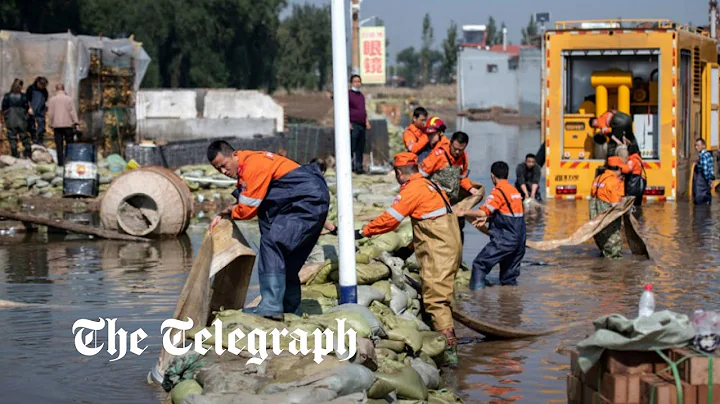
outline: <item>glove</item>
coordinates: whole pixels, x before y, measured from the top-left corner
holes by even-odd
[[[355,240],[359,240],[365,238],[365,236],[363,235],[361,230],[355,230]]]
[[[337,236],[338,234],[338,229],[336,225],[335,228],[329,232],[332,235]]]

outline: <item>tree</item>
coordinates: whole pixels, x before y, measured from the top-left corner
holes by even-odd
[[[421,62],[422,85],[428,82],[431,71],[431,60],[430,49],[434,40],[434,32],[432,27],[429,13],[426,13],[423,20],[422,35],[422,46],[420,54]]]
[[[530,20],[527,26],[523,28],[521,32],[522,34],[522,44],[525,45],[537,44],[539,39],[538,36],[538,28],[533,15],[531,15]]]
[[[414,47],[408,47],[399,52],[396,56],[396,63],[399,69],[398,74],[404,77],[407,83],[414,85],[418,82],[418,77],[421,73],[421,57]]]
[[[487,24],[485,34],[486,32],[486,46],[490,46],[494,45],[498,43],[497,39],[497,28],[495,20],[492,16],[490,16]]]
[[[458,38],[458,25],[452,20],[448,29],[445,40],[443,42],[443,55],[441,77],[446,83],[452,82],[453,75],[454,75],[457,63],[458,53],[457,36]]]

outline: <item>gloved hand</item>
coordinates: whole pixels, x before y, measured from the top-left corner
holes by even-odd
[[[332,235],[337,236],[338,234],[338,229],[336,225],[329,233]]]
[[[355,240],[359,240],[365,238],[365,236],[363,235],[361,230],[355,230]]]

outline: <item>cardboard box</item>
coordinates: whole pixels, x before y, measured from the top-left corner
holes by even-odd
[[[583,387],[580,379],[575,376],[571,374],[567,374],[567,394],[568,404],[583,404],[583,395],[582,391]]]
[[[628,404],[628,375],[604,373],[602,377],[602,385],[600,393],[612,402],[616,404]]]
[[[607,372],[611,374],[637,374],[652,373],[654,364],[659,363],[664,363],[661,357],[654,352],[642,351],[621,351],[605,350],[605,363]]]
[[[720,385],[712,385],[712,402],[710,402],[709,397],[709,386],[704,385],[702,386],[693,386],[697,388],[697,404],[720,404]]]
[[[659,377],[654,375],[645,375],[641,377],[641,404],[678,404],[676,388],[674,384],[671,384]],[[654,391],[654,398],[651,402],[651,397],[653,397],[653,389]]]
[[[714,371],[712,383],[708,380],[709,357],[704,356],[695,356],[684,360],[678,365],[678,370],[683,381],[693,385],[706,385],[711,384],[716,385],[720,384],[720,371]],[[682,358],[687,356],[696,355],[694,351],[684,348],[673,349],[673,355],[672,359],[676,362]],[[720,357],[716,356],[713,359],[713,370],[720,370]]]
[[[639,404],[641,401],[641,375],[627,375],[628,382],[627,386],[628,390],[627,403],[630,404]]]

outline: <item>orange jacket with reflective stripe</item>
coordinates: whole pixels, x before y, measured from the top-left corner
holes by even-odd
[[[615,114],[615,111],[611,110],[606,112],[597,118],[598,127],[603,134],[607,134],[613,131],[611,127],[610,123]]]
[[[593,182],[591,194],[594,197],[610,204],[614,204],[620,201],[625,195],[623,182],[610,170],[606,170],[605,172],[596,178]]]
[[[645,176],[643,173],[643,165],[641,156],[637,152],[628,157],[627,163],[621,166],[622,172],[623,174],[627,174],[642,175],[643,179]]]
[[[278,179],[300,166],[296,162],[270,152],[258,151],[236,151],[238,162],[238,177],[237,186],[240,191],[238,203],[232,210],[232,218],[236,220],[252,219],[257,213],[257,209],[267,194],[271,181]]]
[[[411,124],[406,129],[403,135],[403,140],[406,147],[408,151],[417,154],[426,146],[429,141],[427,134],[422,130]]]
[[[448,167],[450,161],[453,166],[458,166],[462,167],[460,175],[460,184],[462,188],[468,191],[473,188],[472,183],[468,177],[468,159],[465,150],[456,160],[450,153],[450,140],[445,136],[441,136],[440,140],[435,146],[433,150],[421,163],[420,172],[424,175],[428,177],[436,172]]]
[[[429,180],[425,179],[421,174],[418,173],[411,176],[409,180],[401,186],[399,193],[396,197],[391,207],[363,228],[362,232],[364,236],[368,237],[389,232],[395,230],[400,224],[405,217],[409,216],[413,219],[422,220],[438,217],[447,214],[447,210],[445,202],[448,198],[445,192],[440,188],[442,195],[438,193]]]
[[[506,180],[499,180],[480,209],[484,211],[487,216],[491,216],[496,211],[501,214],[507,216],[522,217],[524,212],[522,195],[517,190],[517,189]],[[508,202],[510,202],[510,206],[508,206]]]

